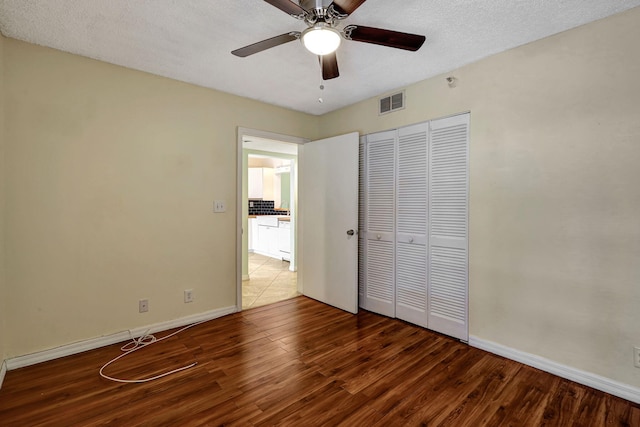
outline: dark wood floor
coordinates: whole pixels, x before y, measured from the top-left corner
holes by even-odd
[[[403,322],[364,312],[354,316],[303,297],[234,314],[199,325],[163,342],[130,355],[118,365],[109,368],[108,374],[134,378],[147,376],[198,361],[197,367],[147,384],[119,384],[100,378],[97,373],[101,365],[119,353],[119,344],[9,372],[0,393],[0,426],[80,426],[107,425],[122,426],[313,425],[384,426],[440,425],[453,426],[640,426],[640,406],[589,388],[468,346],[455,340]]]

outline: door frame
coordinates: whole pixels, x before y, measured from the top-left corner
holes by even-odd
[[[243,173],[243,137],[251,137],[268,139],[286,143],[290,143],[302,145],[310,141],[310,139],[249,128],[239,126],[237,130],[237,175],[236,180],[237,184],[236,193],[236,311],[242,311],[242,271],[243,249]],[[292,231],[297,237],[298,229],[296,220]]]

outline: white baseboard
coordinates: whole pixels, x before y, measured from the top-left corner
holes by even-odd
[[[238,311],[236,306],[231,306],[193,315],[173,320],[158,323],[148,326],[135,328],[131,330],[131,334],[135,337],[141,336],[145,333],[154,333],[184,326],[194,323],[215,319]]]
[[[4,380],[5,374],[6,376],[7,368],[6,361],[3,360],[1,364],[0,362],[0,390],[1,388]]]
[[[114,334],[85,340],[73,343],[50,349],[11,358],[6,360],[8,370],[12,370],[63,357],[102,347],[130,339],[132,335],[127,331],[123,331]]]
[[[640,403],[640,388],[629,385],[598,375],[555,362],[546,358],[512,348],[474,336],[469,336],[469,345],[507,358],[536,368],[564,378],[622,398],[636,403]]]
[[[202,321],[211,320],[217,318],[236,312],[237,306],[231,306],[181,318],[124,331],[109,335],[77,342],[38,352],[12,358],[6,360],[6,370],[12,370],[71,355],[113,344],[129,340],[133,337],[137,337],[142,336],[145,332],[154,333],[183,326]]]

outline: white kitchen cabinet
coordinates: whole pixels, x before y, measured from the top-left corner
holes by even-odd
[[[277,231],[277,227],[270,226],[266,225],[258,225],[258,238],[256,244],[255,251],[264,255],[272,257],[279,257],[279,252],[277,246],[277,242],[278,236]]]
[[[267,233],[268,227],[259,225],[258,224],[256,238],[254,242],[254,252],[262,254],[266,254],[267,250]]]
[[[267,253],[272,257],[276,258],[280,258],[280,254],[278,246],[278,227],[273,227],[269,226],[267,232]]]
[[[256,216],[257,230],[257,236],[254,240],[254,252],[267,256],[279,259],[282,259],[282,254],[280,250],[280,238],[279,223],[283,225],[284,221],[280,222],[277,216]]]
[[[248,199],[263,199],[263,173],[262,168],[248,168]]]
[[[273,168],[262,168],[263,192],[262,196],[263,200],[274,200],[276,208],[280,206],[280,201],[278,200],[276,201],[274,186],[275,186],[275,174]],[[279,178],[278,181],[279,184]]]
[[[248,198],[251,199],[274,200],[276,207],[280,206],[280,178],[276,176],[273,168],[248,168]]]

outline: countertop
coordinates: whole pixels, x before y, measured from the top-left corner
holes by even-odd
[[[279,221],[290,221],[290,216],[280,215],[248,215],[248,218],[255,218],[259,216],[266,216],[273,217],[277,217]]]

